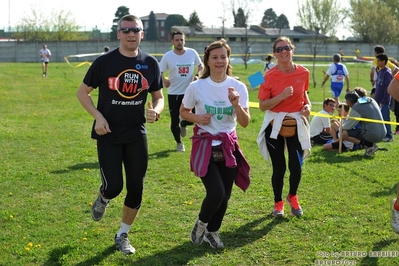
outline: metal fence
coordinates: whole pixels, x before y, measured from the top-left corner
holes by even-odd
[[[51,62],[62,62],[66,56],[70,55],[98,53],[103,51],[104,46],[108,46],[112,49],[119,45],[118,41],[113,42],[109,41],[89,41],[85,42],[50,42],[46,43],[52,54]],[[43,43],[39,42],[0,42],[0,62],[40,62],[39,51],[42,47]],[[344,59],[349,61],[355,57],[355,49],[358,48],[361,56],[374,56],[373,48],[376,44],[363,44],[352,42],[335,42],[337,43],[318,44],[317,60],[320,61],[332,62],[332,56],[340,51],[341,47],[344,52]],[[164,53],[171,49],[171,42],[142,41],[140,48],[160,59]],[[272,42],[257,42],[252,44],[252,53],[251,58],[263,60],[267,55],[272,53]],[[294,55],[296,60],[308,60],[312,59],[314,45],[311,43],[295,43],[296,48]],[[243,42],[229,42],[232,52],[232,57],[241,57],[247,52]],[[202,56],[204,49],[210,42],[193,42],[186,42],[186,47],[190,47],[196,50]],[[399,58],[399,50],[397,45],[385,45],[383,44],[389,57]],[[70,61],[85,61],[91,59],[82,57],[80,58],[71,58]]]

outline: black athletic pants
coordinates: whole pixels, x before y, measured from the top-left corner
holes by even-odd
[[[299,142],[297,133],[292,137],[285,138],[280,135],[275,139],[270,138],[270,134],[272,129],[272,125],[269,125],[265,131],[266,143],[269,155],[272,162],[273,171],[272,176],[272,184],[274,195],[274,199],[276,203],[282,200],[282,194],[284,183],[284,176],[287,168],[286,164],[285,151],[285,141],[286,141],[288,153],[288,167],[290,172],[289,183],[290,184],[289,193],[292,195],[296,195],[299,184],[301,179],[302,173],[303,155],[303,151],[300,142]]]
[[[170,128],[176,142],[177,143],[181,143],[180,128],[180,115],[179,111],[181,106],[184,95],[168,95],[169,112],[170,114],[171,119],[171,123]],[[182,126],[193,125],[193,123],[183,120],[182,120],[181,124]]]
[[[107,141],[97,141],[97,150],[102,183],[100,190],[103,196],[108,199],[113,199],[119,195],[123,188],[123,167],[124,165],[126,184],[126,189],[127,193],[124,202],[125,205],[134,209],[139,209],[141,206],[143,190],[143,185],[148,163],[148,154],[147,139],[146,135],[137,135],[130,143],[124,144],[114,144]]]
[[[227,168],[225,165],[225,161],[217,162],[211,160],[209,164],[207,174],[201,178],[206,190],[206,195],[203,201],[199,215],[199,219],[203,222],[208,223],[207,228],[209,232],[214,232],[219,230],[228,206],[228,202],[230,198],[234,181],[236,176],[237,168]]]

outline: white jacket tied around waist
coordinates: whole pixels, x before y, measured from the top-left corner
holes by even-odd
[[[282,126],[282,122],[285,116],[289,116],[297,120],[297,129],[298,139],[304,152],[303,159],[306,159],[310,154],[311,143],[310,140],[310,127],[308,122],[303,121],[301,114],[298,112],[289,113],[287,112],[275,112],[267,110],[263,120],[263,124],[259,132],[257,139],[257,143],[261,153],[264,158],[268,160],[269,156],[266,144],[265,132],[264,132],[268,125],[274,120],[273,125],[272,132],[271,130],[270,138],[276,139]]]

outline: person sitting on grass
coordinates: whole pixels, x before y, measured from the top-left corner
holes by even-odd
[[[328,141],[333,139],[330,133],[330,118],[324,115],[330,115],[334,113],[336,100],[332,98],[326,98],[323,103],[323,110],[319,111],[320,116],[318,115],[314,116],[311,120],[310,125],[310,136],[312,144],[324,144]]]
[[[351,110],[348,116],[349,119],[343,124],[342,139],[352,142],[359,145],[365,145],[366,148],[364,156],[369,157],[375,153],[379,148],[375,143],[382,141],[386,134],[386,129],[384,124],[380,123],[361,121],[355,118],[364,118],[374,120],[383,120],[380,109],[376,101],[369,97],[360,97],[355,91],[351,91],[345,94],[345,99]]]
[[[330,150],[332,151],[339,150],[339,138],[340,134],[339,131],[341,124],[339,120],[334,119],[331,123],[331,130],[330,132],[333,137],[333,140],[328,141],[327,143],[323,145],[323,149],[326,150]],[[349,113],[350,107],[345,103],[340,103],[338,106],[338,115],[345,117],[342,122],[342,125],[347,121],[347,117]],[[341,147],[342,151],[352,150],[359,149],[360,145],[354,145],[354,143],[346,140],[342,140],[342,145]]]

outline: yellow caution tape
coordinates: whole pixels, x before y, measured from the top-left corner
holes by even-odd
[[[399,123],[387,121],[379,120],[375,120],[366,118],[354,117],[345,117],[332,115],[319,113],[317,112],[310,112],[310,115],[314,116],[318,116],[331,118],[335,118],[340,119],[345,118],[353,120],[361,121],[365,122],[378,123],[382,124],[399,125]],[[249,102],[249,106],[255,108],[259,108],[259,103],[253,102]]]

